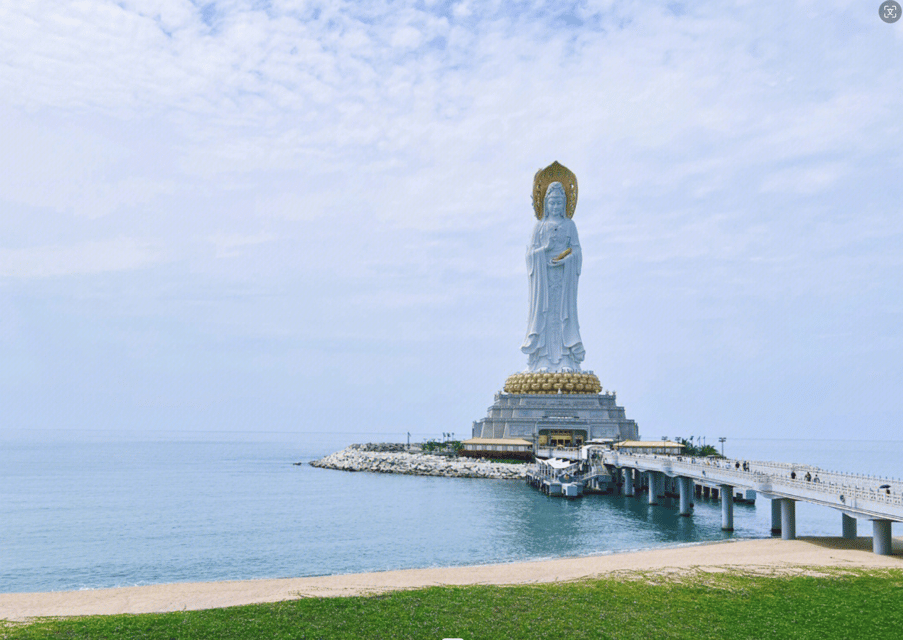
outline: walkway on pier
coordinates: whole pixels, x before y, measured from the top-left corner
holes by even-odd
[[[795,503],[799,500],[836,509],[842,513],[842,534],[844,538],[856,538],[857,518],[873,521],[873,549],[876,554],[890,555],[892,551],[891,522],[903,522],[903,481],[828,471],[816,467],[796,464],[617,452],[606,448],[589,448],[587,457],[624,471],[624,490],[627,495],[633,495],[638,473],[647,473],[650,503],[654,505],[663,493],[663,477],[676,478],[679,490],[681,515],[691,515],[694,483],[720,488],[722,504],[722,529],[733,530],[733,497],[736,489],[752,490],[772,501],[772,532],[780,532],[783,539],[794,539],[796,535]]]

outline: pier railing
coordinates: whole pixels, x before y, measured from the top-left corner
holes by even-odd
[[[808,465],[754,461],[726,460],[655,454],[628,454],[616,452],[604,452],[601,457],[607,465],[636,467],[641,470],[661,471],[670,476],[687,476],[703,484],[728,484],[794,499],[801,499],[820,503],[837,508],[847,507],[851,510],[857,510],[856,501],[863,501],[897,507],[903,507],[903,483],[893,478],[878,478],[864,475],[829,471]],[[825,496],[824,500],[817,499],[819,494]]]

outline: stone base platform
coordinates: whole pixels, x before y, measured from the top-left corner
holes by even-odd
[[[624,408],[616,405],[616,397],[613,392],[591,393],[510,393],[500,392],[495,395],[495,402],[489,407],[487,417],[473,423],[472,437],[489,438],[523,438],[541,445],[548,443],[569,444],[578,444],[594,439],[608,439],[637,440],[639,436],[636,422],[626,418]]]

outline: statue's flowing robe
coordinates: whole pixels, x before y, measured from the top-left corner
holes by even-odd
[[[577,287],[582,265],[582,253],[575,224],[567,217],[560,221],[567,237],[566,247],[571,248],[572,252],[562,266],[549,267],[549,257],[543,249],[543,220],[537,221],[526,257],[530,291],[529,313],[527,334],[521,350],[529,356],[529,370],[537,370],[540,358],[547,357],[554,368],[558,368],[562,356],[569,356],[577,368],[584,358],[585,352],[579,332],[577,312]],[[557,305],[550,304],[549,287],[549,272],[553,269],[563,270],[561,299]]]

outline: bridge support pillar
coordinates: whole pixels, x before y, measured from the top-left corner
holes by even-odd
[[[777,535],[781,534],[781,526],[782,514],[781,499],[771,499],[771,531],[772,535]]]
[[[634,476],[633,469],[627,468],[623,468],[624,482],[624,495],[631,497],[635,495],[634,484]]]
[[[721,494],[722,520],[722,531],[733,531],[733,487],[729,485],[720,484]]]
[[[692,479],[688,477],[678,477],[677,479],[679,487],[679,499],[680,503],[679,512],[681,516],[690,516],[692,512],[692,498],[694,491],[694,484]]]
[[[795,520],[795,499],[781,499],[781,529],[782,539],[787,540],[792,540],[796,539]]]
[[[881,555],[892,555],[892,529],[891,525],[892,521],[888,520],[873,520],[873,553]]]
[[[648,505],[657,505],[658,503],[659,488],[661,483],[660,474],[653,471],[647,471],[648,483]]]
[[[842,537],[845,539],[857,539],[857,519],[842,512]]]

